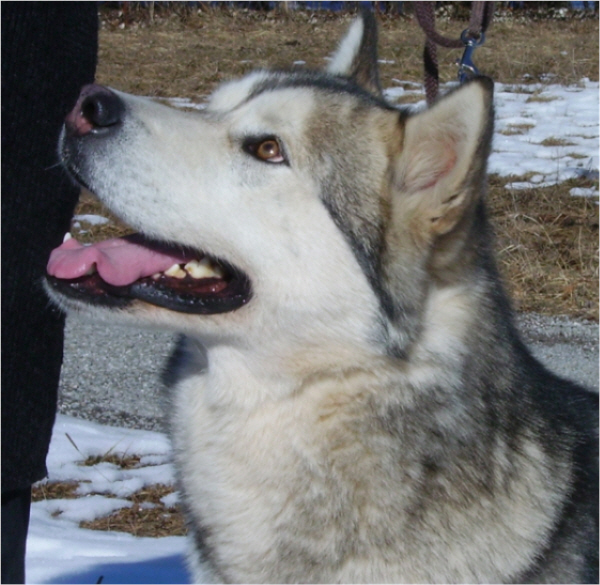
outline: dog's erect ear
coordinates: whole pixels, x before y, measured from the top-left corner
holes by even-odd
[[[488,78],[477,78],[454,91],[437,102],[429,109],[409,117],[405,122],[403,141],[401,151],[395,163],[394,191],[401,205],[413,220],[417,220],[420,229],[433,236],[445,234],[452,230],[472,203],[480,196],[480,179],[485,169],[491,138],[493,122],[492,100],[494,83]]]
[[[359,86],[378,96],[382,95],[379,79],[377,53],[377,24],[373,13],[370,7],[361,6],[360,15],[351,25],[346,35],[342,40],[330,63],[326,69],[333,74],[352,78]]]

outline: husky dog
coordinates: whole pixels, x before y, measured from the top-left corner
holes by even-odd
[[[165,373],[172,402],[170,421],[180,485],[189,527],[194,578],[228,582],[598,582],[597,396],[548,372],[531,355],[519,338],[496,268],[484,201],[486,168],[493,128],[493,83],[477,77],[419,113],[396,109],[384,100],[378,80],[374,17],[364,14],[353,23],[326,71],[259,71],[218,88],[204,112],[184,112],[98,86],[86,87],[65,124],[59,147],[62,163],[76,180],[94,192],[139,234],[85,247],[70,239],[52,253],[47,288],[62,308],[103,319],[168,328],[184,335]]]

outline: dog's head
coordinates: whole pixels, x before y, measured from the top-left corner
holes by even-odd
[[[432,269],[439,280],[451,279],[467,255],[468,236],[479,201],[491,131],[492,82],[479,78],[450,93],[429,109],[416,114],[390,107],[381,94],[377,70],[376,31],[373,16],[365,12],[352,26],[325,71],[259,71],[218,88],[204,111],[186,112],[98,86],[85,87],[63,130],[58,151],[66,170],[140,234],[87,247],[70,240],[54,252],[49,265],[48,291],[62,307],[170,327],[216,343],[223,339],[244,339],[254,331],[263,339],[284,329],[290,337],[381,347],[405,345],[411,336],[409,320],[427,296],[424,274]]]

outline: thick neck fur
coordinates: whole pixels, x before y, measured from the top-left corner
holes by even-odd
[[[463,362],[467,359],[477,363],[479,354],[488,367],[479,368],[480,373],[494,369],[493,356],[497,355],[499,364],[513,351],[518,338],[513,322],[508,299],[499,280],[492,244],[493,239],[484,202],[480,201],[457,231],[446,235],[431,245],[428,254],[413,260],[414,264],[405,271],[413,276],[410,281],[399,278],[386,284],[399,287],[389,296],[403,299],[403,303],[394,306],[388,324],[388,354],[398,356],[410,366],[421,366],[425,364],[454,371],[464,371]],[[414,277],[420,274],[421,280]],[[487,347],[491,343],[495,348]]]

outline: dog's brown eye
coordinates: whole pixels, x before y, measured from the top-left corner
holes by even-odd
[[[271,163],[281,163],[286,161],[280,144],[276,138],[270,137],[260,140],[250,140],[245,143],[245,150],[260,160]]]
[[[263,160],[271,162],[279,162],[284,159],[281,154],[279,144],[273,139],[269,139],[259,144],[256,151],[256,155]]]

